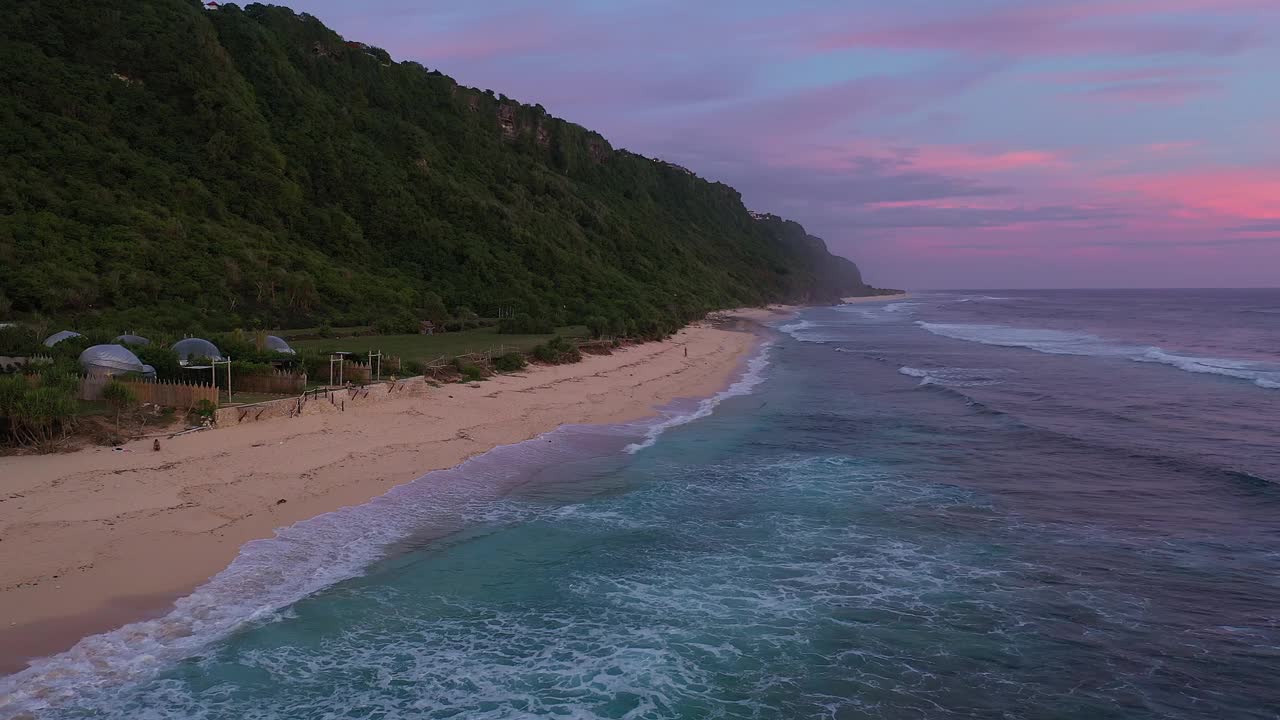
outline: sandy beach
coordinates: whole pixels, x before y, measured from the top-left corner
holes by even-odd
[[[716,314],[714,321],[689,326],[667,341],[625,347],[608,356],[589,356],[575,365],[534,367],[479,383],[432,387],[418,379],[393,399],[365,404],[354,400],[344,412],[325,412],[226,427],[164,440],[160,452],[152,452],[150,439],[131,443],[122,451],[94,447],[68,454],[0,458],[0,674],[21,670],[28,660],[64,650],[84,636],[164,613],[174,602],[228,565],[245,542],[271,536],[277,529],[335,509],[364,502],[432,470],[451,467],[493,447],[527,440],[563,424],[627,422],[652,414],[655,408],[676,398],[709,396],[728,384],[755,343],[754,322],[784,317],[793,308],[778,307]]]
[[[881,301],[898,301],[908,299],[913,295],[909,292],[905,292],[890,295],[860,296],[842,298],[843,304],[857,304]]]

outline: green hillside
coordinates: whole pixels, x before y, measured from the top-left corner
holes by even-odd
[[[177,330],[367,324],[378,318],[437,318],[463,305],[489,317],[506,308],[557,325],[592,317],[626,318],[672,325],[713,308],[786,300],[815,301],[868,292],[852,262],[835,256],[797,225],[771,216],[752,217],[733,188],[698,178],[684,169],[613,148],[602,136],[491,92],[469,89],[414,62],[394,62],[384,51],[347,42],[312,16],[262,4],[205,11],[196,0],[0,1],[0,256],[0,317],[42,315],[76,324]]]

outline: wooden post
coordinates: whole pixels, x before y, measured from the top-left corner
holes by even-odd
[[[226,366],[227,377],[228,403],[233,401],[231,382],[231,359],[229,356],[224,360],[212,360],[211,371],[214,380],[213,385],[216,394],[216,369],[217,365],[222,364]]]

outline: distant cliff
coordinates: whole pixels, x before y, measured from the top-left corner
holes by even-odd
[[[835,256],[796,223],[748,213],[735,189],[699,178],[683,168],[612,148],[603,137],[532,106],[470,88],[412,62],[394,62],[385,51],[340,37],[312,16],[264,4],[206,10],[195,0],[100,0],[90,3],[31,0],[10,5],[0,29],[0,149],[0,314],[40,313],[86,322],[165,328],[354,324],[389,315],[417,317],[465,306],[485,316],[505,307],[556,322],[577,322],[589,316],[640,319],[671,325],[714,308],[779,301],[822,301],[869,292],[853,262]]]

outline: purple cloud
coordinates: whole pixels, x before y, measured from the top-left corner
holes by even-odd
[[[1006,5],[981,14],[969,12],[936,19],[883,23],[876,26],[829,33],[817,39],[818,47],[829,49],[933,50],[989,56],[1037,57],[1095,55],[1139,56],[1171,54],[1230,55],[1261,44],[1263,35],[1250,26],[1221,27],[1216,24],[1157,21],[1149,15],[1125,10],[1123,1],[1106,4],[1038,2]],[[1145,3],[1153,11],[1189,7],[1190,3]]]
[[[350,38],[386,47],[398,58],[417,60],[472,86],[496,90],[603,133],[617,147],[664,159],[740,189],[749,208],[790,216],[860,262],[873,282],[906,287],[1029,284],[1185,284],[1206,273],[1218,284],[1257,284],[1261,272],[1280,263],[1274,219],[1280,136],[1269,119],[1280,113],[1266,69],[1280,64],[1280,2],[1269,0],[912,0],[903,2],[804,0],[781,6],[766,0],[552,3],[379,0],[293,0]],[[1100,107],[1122,107],[1123,122]]]

